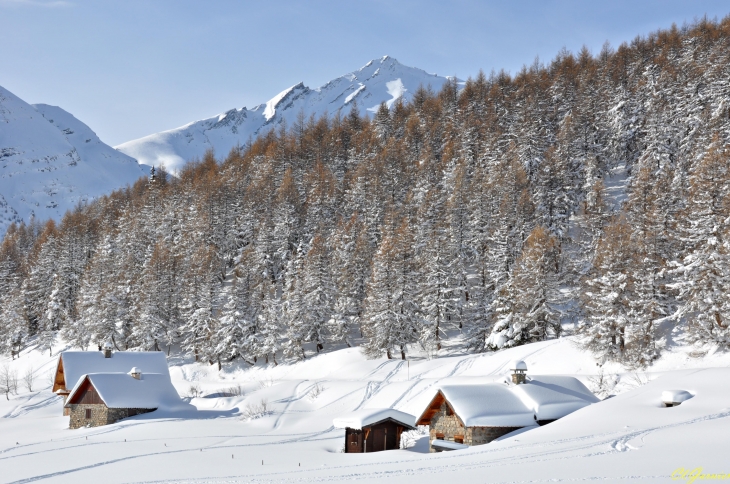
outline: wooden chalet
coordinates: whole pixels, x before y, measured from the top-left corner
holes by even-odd
[[[380,409],[360,410],[334,420],[334,427],[345,429],[345,453],[366,453],[397,449],[400,448],[401,435],[405,431],[415,429],[414,424],[415,417],[406,413],[391,409]]]
[[[543,376],[527,379],[525,362],[513,362],[511,382],[442,386],[416,422],[417,425],[429,425],[430,452],[464,448],[468,446],[484,444],[521,428],[546,424],[599,400],[582,383],[573,377],[555,376]]]

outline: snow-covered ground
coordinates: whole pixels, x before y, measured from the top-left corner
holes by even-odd
[[[19,394],[0,400],[0,482],[263,482],[366,481],[419,482],[581,482],[585,481],[668,482],[674,470],[702,468],[705,473],[730,473],[726,452],[730,441],[730,354],[719,352],[698,355],[676,346],[644,373],[608,366],[599,369],[590,355],[579,350],[570,337],[486,354],[457,355],[430,360],[366,360],[355,347],[324,354],[293,364],[224,367],[220,373],[215,366],[170,358],[172,380],[181,395],[202,394],[190,400],[198,411],[146,414],[104,427],[70,430],[59,399],[50,393],[50,375],[55,367],[55,358],[29,349],[13,362],[3,357],[0,365],[7,364],[21,376]],[[574,375],[592,388],[597,388],[599,370],[604,378],[603,393],[616,395],[546,426],[507,435],[496,442],[453,452],[427,454],[427,437],[420,437],[412,448],[369,454],[343,454],[344,430],[333,428],[332,419],[363,408],[389,407],[418,416],[441,384],[503,380],[513,359],[525,359],[530,375]],[[683,389],[694,396],[673,409],[661,407],[662,392]],[[35,370],[37,388],[32,393],[22,388],[22,377],[30,366]],[[241,396],[214,397],[233,393]]]

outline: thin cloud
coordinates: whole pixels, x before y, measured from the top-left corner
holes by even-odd
[[[0,6],[25,6],[40,7],[51,8],[66,7],[74,5],[70,2],[65,0],[47,0],[49,1],[41,0],[0,0]]]

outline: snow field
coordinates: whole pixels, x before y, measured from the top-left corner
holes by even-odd
[[[513,433],[487,445],[442,454],[427,454],[427,436],[410,449],[361,455],[339,453],[344,443],[344,430],[333,428],[332,419],[359,409],[389,407],[418,416],[438,388],[446,383],[502,381],[512,359],[524,359],[529,374],[570,374],[592,387],[597,370],[591,356],[579,350],[569,337],[486,354],[454,356],[430,360],[366,360],[356,348],[319,355],[300,363],[266,367],[233,366],[218,372],[217,367],[171,358],[172,381],[181,395],[189,395],[191,385],[206,395],[237,389],[242,395],[214,398],[190,398],[197,411],[146,414],[104,427],[70,430],[59,399],[50,393],[48,373],[55,367],[55,357],[26,350],[16,361],[0,360],[21,375],[32,365],[41,391],[28,392],[22,388],[8,400],[0,400],[0,482],[323,482],[390,480],[425,483],[459,479],[477,482],[554,482],[569,481],[668,482],[670,474],[678,468],[704,467],[705,472],[727,472],[725,450],[730,442],[730,369],[707,367],[728,364],[728,355],[715,353],[702,359],[681,360],[677,355],[668,355],[670,361],[689,361],[695,369],[678,369],[661,360],[651,370],[638,376],[617,367],[617,396],[593,405],[546,426]],[[674,408],[661,407],[661,394],[665,390],[687,390],[695,396]]]

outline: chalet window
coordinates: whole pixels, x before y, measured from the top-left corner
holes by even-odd
[[[85,418],[87,419],[91,419],[92,417],[92,409],[87,409],[89,408],[85,409]]]
[[[445,435],[446,434],[437,432],[436,435],[436,439],[441,439],[442,441],[445,437]]]
[[[454,435],[454,442],[457,443],[463,444],[464,438],[464,436],[462,435]]]

